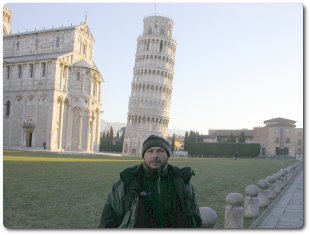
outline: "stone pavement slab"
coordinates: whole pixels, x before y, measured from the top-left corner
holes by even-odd
[[[304,227],[304,189],[303,172],[302,170],[294,180],[291,185],[289,185],[285,192],[279,200],[264,219],[257,228],[286,228],[296,229]]]

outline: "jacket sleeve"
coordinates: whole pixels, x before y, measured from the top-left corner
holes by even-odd
[[[196,201],[195,192],[194,188],[191,183],[189,183],[186,185],[187,189],[187,193],[186,197],[188,208],[192,217],[193,221],[194,220],[191,226],[194,227],[200,227],[202,224],[202,222],[200,214],[199,208]]]
[[[108,196],[107,202],[106,202],[102,213],[100,222],[99,227],[102,228],[116,228],[121,224],[123,215],[123,207],[124,209],[123,203],[123,199],[125,188],[124,190],[124,185],[122,181],[118,181],[113,187],[112,190]]]

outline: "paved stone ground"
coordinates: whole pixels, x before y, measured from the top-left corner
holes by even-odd
[[[304,224],[304,184],[303,169],[297,176],[289,187],[279,200],[264,219],[257,228],[276,228],[294,229],[303,228]]]

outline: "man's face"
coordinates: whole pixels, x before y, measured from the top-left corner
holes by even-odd
[[[167,153],[164,148],[160,147],[152,147],[148,149],[147,149],[145,153],[144,154],[144,164],[148,169],[152,171],[156,171],[162,168],[166,165],[168,161],[168,157]]]

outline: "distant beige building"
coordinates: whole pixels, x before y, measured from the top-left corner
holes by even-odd
[[[39,30],[28,32],[11,34],[11,13],[6,7],[3,11],[3,140],[4,148],[25,148],[42,149],[45,142],[48,150],[68,150],[90,152],[99,150],[100,126],[100,101],[103,79],[93,60],[93,56],[95,41],[86,22],[80,25],[67,27]]]
[[[243,129],[237,129],[239,130],[233,129],[210,129],[207,136],[203,139],[203,142],[216,143],[224,143],[230,140],[231,136],[232,137],[235,139],[236,143],[239,143],[239,138],[242,132],[243,132],[245,140],[245,143],[252,143],[253,137],[253,130]]]
[[[295,123],[297,122],[292,120],[282,118],[278,117],[280,118],[276,118],[264,121],[265,127],[257,127],[253,129],[253,143],[261,143],[261,154],[266,155],[272,156],[277,155],[283,155],[298,156],[304,154],[303,149],[303,128],[296,128]]]
[[[172,85],[174,74],[174,70],[176,46],[176,42],[172,36],[174,21],[168,18],[160,16],[149,16],[144,19],[144,28],[143,35],[139,36],[137,40],[137,47],[133,79],[131,87],[131,95],[129,99],[129,104],[127,118],[127,128],[126,126],[123,148],[123,155],[140,155],[142,148],[142,144],[147,137],[152,134],[163,136],[165,138],[169,137],[167,132],[169,121],[172,89]]]

